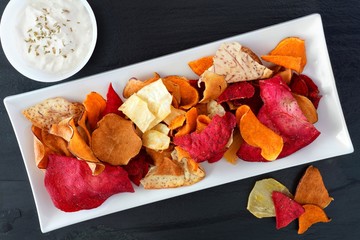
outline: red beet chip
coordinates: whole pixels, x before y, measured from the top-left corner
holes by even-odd
[[[306,75],[302,74],[299,74],[300,78],[304,80],[306,83],[309,90],[308,97],[312,102],[316,109],[318,108],[318,105],[320,100],[322,96],[320,94],[319,90],[317,86],[313,81],[311,78]]]
[[[298,75],[294,73],[290,84],[291,91],[297,94],[302,95],[307,97],[309,93],[309,90],[307,85],[305,81]]]
[[[148,156],[145,151],[141,151],[136,157],[130,160],[130,161],[127,165],[123,166],[124,170],[127,171],[128,174],[131,181],[138,186],[140,185],[140,180],[145,177],[149,169],[149,164],[146,159]]]
[[[113,88],[111,83],[110,83],[108,88],[106,105],[105,109],[102,114],[102,116],[104,116],[109,113],[114,113],[119,115],[120,116],[124,117],[123,113],[117,109],[122,105],[123,102],[119,96],[115,91]]]
[[[252,85],[254,88],[255,92],[253,96],[249,98],[237,99],[232,101],[232,102],[235,106],[248,105],[255,115],[256,114],[257,114],[263,104],[262,100],[260,96],[260,89],[259,84],[252,84]]]
[[[55,206],[61,210],[67,212],[72,212],[87,209],[95,208],[99,206],[108,198],[116,193],[125,192],[135,192],[129,179],[126,171],[119,166],[113,166],[106,164],[104,171],[97,176],[93,176],[91,171],[86,162],[70,157],[54,155],[50,155],[49,158],[44,180],[45,186]]]
[[[313,142],[321,133],[315,128],[313,124],[309,123],[299,107],[288,86],[284,83],[280,77],[273,77],[275,78],[260,81],[261,96],[264,103],[257,116],[259,121],[283,137],[284,144],[283,149],[278,158],[283,158],[295,152]],[[240,158],[246,161],[267,161],[260,155],[261,151],[255,147],[251,146],[245,142],[240,147],[237,154]]]
[[[231,84],[230,84],[218,98],[217,100],[219,104],[227,101],[232,100],[247,98],[251,98],[254,94],[255,93],[255,89],[253,85],[247,82],[239,82]]]
[[[276,228],[279,229],[285,227],[305,212],[304,208],[298,203],[286,195],[281,192],[275,191],[273,192],[272,193],[272,198],[274,203],[276,218]]]
[[[193,159],[198,162],[208,161],[209,162],[215,162],[221,159],[223,155],[226,150],[226,146],[231,136],[233,130],[236,125],[236,118],[232,113],[228,112],[223,116],[215,115],[209,124],[204,130],[199,133],[195,132],[185,135],[174,138],[174,144],[179,146],[188,152]]]
[[[291,87],[292,92],[308,97],[315,107],[317,110],[319,102],[322,96],[320,94],[319,90],[317,86],[311,78],[306,75],[302,74],[298,75],[294,73],[290,84],[290,89]]]

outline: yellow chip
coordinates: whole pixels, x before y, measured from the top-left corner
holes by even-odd
[[[123,103],[119,109],[121,111],[130,119],[131,119],[142,132],[144,132],[151,128],[151,126],[152,122],[156,120],[156,118],[154,114],[149,110],[147,102],[146,102],[139,97],[135,94],[137,93],[133,94]]]
[[[288,189],[284,185],[272,178],[267,178],[269,179],[264,179],[256,182],[249,196],[248,201],[247,208],[252,214],[258,218],[268,217],[272,217],[276,216],[275,211],[274,204],[272,198],[272,192],[275,191],[281,192],[290,197],[292,196]]]
[[[167,135],[163,133],[156,130],[149,130],[144,133],[142,137],[143,146],[155,150],[164,150],[170,147],[170,137]]]
[[[171,112],[172,95],[168,91],[163,83],[161,79],[160,79],[144,87],[136,93],[132,94],[120,107],[119,110],[123,112],[126,116],[132,120],[142,132],[145,132],[153,127],[165,119]]]

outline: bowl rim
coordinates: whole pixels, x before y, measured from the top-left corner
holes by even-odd
[[[7,34],[6,30],[10,27],[6,26],[9,21],[14,14],[14,11],[22,11],[27,4],[34,0],[10,0],[4,10],[3,14],[1,18],[0,27],[0,39],[3,50],[5,55],[7,59],[14,68],[20,73],[24,76],[32,80],[43,82],[56,82],[64,80],[76,74],[87,64],[91,57],[95,49],[98,33],[96,18],[94,13],[89,3],[85,0],[79,0],[84,7],[89,16],[91,24],[92,30],[92,37],[90,46],[88,51],[84,58],[80,61],[75,66],[64,72],[54,74],[43,71],[39,69],[31,68],[18,61],[14,53],[15,49],[12,48],[10,44],[13,34]],[[28,69],[32,69],[31,73]]]

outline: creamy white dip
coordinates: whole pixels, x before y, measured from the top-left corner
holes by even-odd
[[[93,34],[92,29],[92,25],[89,14],[83,4],[78,0],[28,0],[28,5],[24,10],[19,19],[18,29],[19,35],[19,42],[22,47],[25,60],[32,66],[38,69],[48,72],[66,72],[76,67],[86,56],[90,49]]]

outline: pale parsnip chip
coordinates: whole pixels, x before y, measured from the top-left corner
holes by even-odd
[[[119,109],[121,111],[135,123],[142,132],[146,132],[148,130],[152,128],[166,118],[171,112],[172,95],[168,91],[163,83],[161,79],[160,79],[144,87],[136,93],[130,96],[130,98],[125,101]]]
[[[143,146],[155,150],[164,150],[168,148],[169,148],[170,142],[170,138],[168,135],[156,130],[149,130],[145,132],[142,137]]]
[[[137,127],[143,132],[144,132],[150,128],[150,125],[156,118],[153,113],[149,110],[147,103],[139,97],[138,97],[136,93],[132,95],[121,105],[122,106],[118,109],[121,111],[136,124]]]

